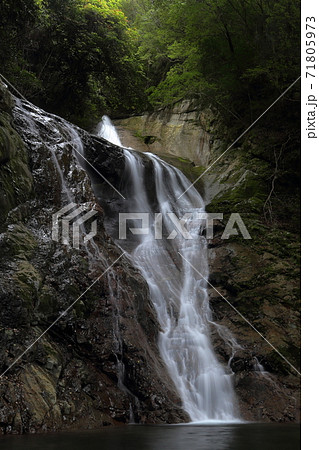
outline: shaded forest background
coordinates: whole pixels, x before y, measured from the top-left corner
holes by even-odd
[[[104,114],[116,117],[170,105],[183,98],[196,98],[202,106],[216,107],[225,121],[240,129],[249,124],[299,75],[299,37],[300,3],[292,0],[34,0],[0,0],[0,51],[1,73],[31,101],[45,109],[58,114],[88,129]],[[265,119],[273,123],[284,120],[292,130],[300,119],[294,107],[299,100],[299,87],[295,87]]]

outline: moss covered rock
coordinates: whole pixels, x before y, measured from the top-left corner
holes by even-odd
[[[32,190],[32,176],[28,166],[28,159],[25,146],[18,134],[13,128],[11,124],[12,119],[8,113],[1,111],[0,114],[0,198],[0,224],[6,220],[8,212],[18,205],[26,201]]]

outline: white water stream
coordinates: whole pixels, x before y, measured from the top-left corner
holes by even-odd
[[[123,240],[118,241],[119,245],[129,252],[134,265],[139,268],[149,286],[152,301],[155,308],[160,326],[159,341],[159,349],[171,377],[183,402],[183,407],[188,413],[192,421],[202,422],[209,421],[230,421],[239,420],[236,411],[236,400],[232,384],[231,376],[218,360],[212,347],[209,332],[209,325],[212,321],[205,280],[208,276],[207,243],[201,232],[201,225],[198,221],[186,220],[186,228],[193,239],[185,239],[178,231],[175,239],[166,239],[168,230],[172,231],[172,223],[167,214],[173,212],[180,218],[187,213],[204,212],[204,203],[200,195],[193,186],[177,201],[176,199],[186,190],[190,183],[181,172],[151,153],[143,154],[153,166],[155,192],[151,203],[145,173],[145,161],[140,154],[130,149],[123,149],[126,158],[125,181],[129,186],[126,212],[146,212],[151,214],[151,226],[153,233],[145,235],[134,236],[134,245]],[[121,145],[120,140],[110,120],[105,116],[99,127],[99,135],[117,145]],[[162,213],[163,239],[155,239],[154,233],[154,213]],[[156,199],[156,211],[154,211],[154,195]],[[191,265],[195,267],[202,277],[194,271]]]

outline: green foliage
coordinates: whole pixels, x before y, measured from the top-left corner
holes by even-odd
[[[169,105],[182,98],[198,98],[202,106],[211,105],[217,107],[226,119],[238,117],[242,123],[251,123],[299,74],[299,38],[300,4],[288,0],[26,0],[0,0],[1,20],[2,26],[0,30],[2,71],[29,99],[82,125],[90,126],[86,118],[90,116],[94,123],[102,113],[125,114],[149,108]],[[290,101],[298,100],[299,93],[296,87]],[[281,107],[292,113],[283,100]]]
[[[149,7],[145,13],[133,19],[139,31],[140,39],[139,54],[145,63],[149,87],[149,100],[156,107],[160,105],[165,106],[184,97],[199,97],[202,103],[212,104],[216,106],[223,105],[222,113],[227,110],[249,122],[267,107],[271,99],[275,97],[299,76],[299,38],[300,4],[286,0],[155,0],[148,3]]]
[[[5,13],[2,18],[4,25],[0,37],[8,44],[1,48],[2,71],[30,100],[83,126],[91,127],[103,113],[126,113],[143,106],[143,78],[142,67],[136,57],[137,43],[135,31],[129,28],[125,15],[119,8],[119,1],[91,0],[29,0],[25,2],[15,2],[14,8],[7,2],[0,0],[1,10]]]

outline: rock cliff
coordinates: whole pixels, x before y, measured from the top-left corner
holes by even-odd
[[[98,149],[98,154],[112,163],[111,151],[120,168],[121,151],[74,127],[56,116],[46,114],[32,105],[13,98],[2,83],[0,89],[0,182],[1,202],[0,225],[0,263],[1,269],[0,292],[0,372],[2,373],[15,363],[0,380],[0,433],[42,432],[74,428],[94,428],[136,420],[141,423],[170,423],[188,420],[181,407],[181,402],[167,374],[156,345],[158,326],[146,283],[124,255],[105,275],[101,276],[106,269],[121,256],[121,252],[103,230],[101,208],[97,203],[88,176],[78,162],[76,150],[78,136],[81,135],[85,149]],[[85,204],[98,211],[98,233],[94,240],[78,250],[51,240],[52,215],[71,200],[78,204]],[[99,280],[64,314],[65,310],[100,276]]]
[[[158,325],[145,281],[104,231],[102,207],[107,213],[109,202],[99,203],[99,192],[107,190],[112,211],[122,200],[100,177],[105,176],[120,189],[125,181],[121,177],[124,161],[121,149],[13,97],[3,84],[0,89],[0,247],[1,280],[0,285],[0,373],[14,364],[0,380],[0,430],[4,433],[40,432],[74,428],[93,428],[135,420],[141,423],[174,423],[188,420],[157,349]],[[251,133],[209,170],[200,188],[207,201],[207,211],[224,213],[224,219],[216,222],[214,239],[208,241],[210,256],[210,300],[216,324],[212,325],[212,341],[221,361],[232,368],[242,416],[248,420],[294,421],[299,419],[299,376],[251,326],[255,327],[294,367],[299,368],[299,297],[298,266],[299,248],[298,219],[292,212],[298,210],[298,182],[293,165],[298,144],[292,135],[288,141],[282,134],[260,130]],[[124,144],[161,154],[195,181],[209,163],[221,156],[230,141],[227,131],[214,111],[202,111],[189,101],[172,109],[118,122]],[[98,233],[94,240],[78,250],[51,240],[52,215],[72,200],[78,204],[84,204],[97,211]],[[220,238],[231,211],[240,213],[251,235],[252,240],[243,240],[238,235],[226,240]],[[101,277],[66,314],[62,314],[100,275]],[[222,298],[220,293],[248,320],[250,325]],[[90,163],[81,161],[81,144]],[[39,338],[37,342],[15,363],[17,358]],[[119,258],[115,265],[102,277],[103,272]],[[41,334],[58,318],[57,322],[40,338]],[[98,168],[99,174],[91,170],[91,164]]]

